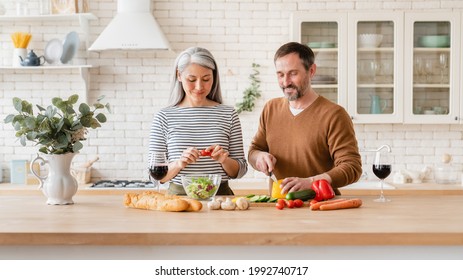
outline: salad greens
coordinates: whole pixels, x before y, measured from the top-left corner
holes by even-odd
[[[207,199],[214,195],[218,187],[218,186],[214,185],[213,181],[210,179],[206,177],[199,177],[197,178],[193,178],[191,183],[186,187],[186,191],[191,198],[200,199]]]

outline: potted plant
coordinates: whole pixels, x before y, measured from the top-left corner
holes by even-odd
[[[38,145],[42,156],[38,156],[31,162],[31,166],[38,160],[50,165],[48,176],[44,177],[39,176],[33,172],[33,168],[30,170],[40,179],[40,187],[47,198],[47,203],[56,205],[63,204],[73,204],[72,197],[77,191],[77,183],[74,177],[70,173],[71,162],[75,154],[83,148],[82,141],[86,140],[86,135],[89,128],[94,129],[100,127],[102,123],[106,122],[106,117],[102,112],[96,112],[105,108],[110,111],[109,104],[104,105],[100,102],[104,97],[98,98],[92,109],[87,103],[81,103],[76,111],[74,107],[78,100],[78,95],[72,95],[66,100],[56,97],[52,99],[52,105],[49,105],[45,108],[39,105],[36,105],[39,111],[35,115],[32,104],[17,97],[13,98],[13,105],[18,113],[8,115],[4,120],[5,123],[11,123],[22,146],[26,145],[28,140]]]

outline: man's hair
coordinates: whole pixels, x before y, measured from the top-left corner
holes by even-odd
[[[290,42],[281,46],[276,52],[274,58],[274,62],[275,64],[276,60],[289,54],[293,53],[297,53],[303,64],[305,69],[308,71],[310,67],[314,64],[315,58],[314,52],[313,52],[311,48],[305,45],[301,44],[297,42]]]

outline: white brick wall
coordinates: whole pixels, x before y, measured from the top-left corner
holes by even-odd
[[[94,179],[146,179],[145,158],[152,115],[168,103],[172,65],[178,52],[188,47],[197,45],[205,47],[212,51],[219,64],[225,103],[231,105],[241,100],[242,92],[249,84],[248,78],[253,61],[260,64],[263,96],[257,103],[255,111],[251,113],[246,112],[240,115],[246,149],[255,133],[260,112],[266,100],[281,95],[274,75],[273,56],[276,49],[289,38],[289,18],[292,11],[306,11],[310,13],[352,10],[414,10],[428,9],[447,11],[463,9],[462,1],[429,1],[425,0],[377,1],[366,0],[350,1],[328,0],[240,0],[191,1],[153,0],[152,5],[155,16],[175,51],[129,51],[85,52],[86,47],[82,45],[75,60],[96,66],[90,70],[89,102],[104,94],[113,107],[113,114],[108,115],[108,122],[96,131],[91,131],[82,151],[74,160],[78,163],[94,158],[97,154],[101,159],[94,165]],[[392,145],[396,170],[403,168],[420,169],[426,164],[433,165],[446,152],[452,153],[457,163],[463,163],[462,127],[458,125],[421,125],[381,124],[381,125],[355,125],[360,148],[369,149],[386,143]],[[39,104],[48,104],[51,98],[57,95],[64,97],[72,93],[84,91],[84,86],[77,70],[49,71],[42,72],[2,70],[0,74],[0,106],[1,120],[12,111],[11,98],[17,96]],[[29,31],[34,35],[30,46],[41,56],[47,41],[53,38],[63,39],[68,32],[75,30],[82,34],[77,22],[62,22],[30,23],[20,22],[10,26],[7,22],[0,22],[0,63],[8,66],[11,62],[12,45],[9,35],[16,31]],[[15,140],[12,128],[0,122],[0,166],[4,171],[3,181],[9,181],[9,162],[13,159],[31,159],[36,151],[35,147],[22,148]],[[90,22],[90,42],[94,40],[116,13],[116,0],[91,0],[90,4],[91,12],[97,16],[98,20]],[[15,13],[14,0],[0,0],[10,15]],[[366,165],[371,164],[373,154],[363,153],[362,158]],[[31,14],[37,14],[37,6],[30,0]],[[263,177],[250,169],[246,177]]]

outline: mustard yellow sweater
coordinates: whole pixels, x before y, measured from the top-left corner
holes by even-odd
[[[256,150],[268,152],[276,157],[277,161],[274,172],[277,178],[282,179],[288,177],[310,177],[326,172],[332,179],[332,187],[338,188],[357,181],[361,174],[361,161],[352,121],[344,108],[330,101],[320,95],[310,106],[295,116],[291,113],[288,101],[285,97],[273,99],[266,103],[261,114],[259,128],[252,141],[249,151],[249,155]]]

